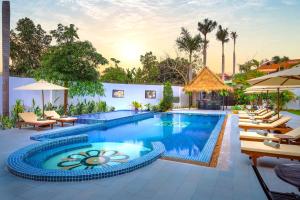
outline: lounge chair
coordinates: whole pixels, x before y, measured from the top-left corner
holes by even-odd
[[[282,134],[277,134],[269,133],[265,136],[256,132],[248,132],[240,131],[240,140],[255,141],[263,141],[266,139],[268,139],[274,141],[281,141],[280,136],[282,136]],[[295,141],[300,139],[300,127],[297,128],[292,130],[284,134],[284,136],[290,137],[288,138],[284,138],[286,139]],[[276,137],[277,136],[279,137]]]
[[[281,133],[285,133],[293,129],[287,127],[286,123],[292,118],[285,116],[281,118],[271,123],[255,123],[243,122],[239,122],[239,128],[244,129],[244,131],[248,131],[250,129],[266,130],[271,131],[271,130],[276,131],[280,131]]]
[[[282,114],[278,115],[280,116],[278,117],[277,113],[276,115],[273,115],[272,117],[265,119],[253,119],[255,120],[251,119],[247,119],[245,118],[239,119],[239,122],[246,122],[253,123],[253,121],[257,122],[262,123],[262,122],[271,123],[275,121],[283,116]]]
[[[271,157],[282,158],[300,160],[300,146],[298,145],[294,145],[282,144],[281,143],[279,148],[274,148],[266,145],[262,142],[245,141],[241,141],[241,152],[248,155],[252,160],[254,166],[257,166],[257,159],[260,157],[266,156]]]
[[[248,114],[243,115],[239,115],[239,118],[242,119],[244,118],[249,119],[253,118],[256,119],[265,119],[269,118],[276,113],[273,111],[266,111],[268,112],[263,112],[263,114],[254,116],[246,115]]]
[[[19,125],[19,127],[20,129],[22,124],[31,125],[38,130],[41,128],[39,127],[50,126],[52,130],[53,126],[54,123],[55,125],[56,121],[54,120],[38,120],[38,117],[32,112],[26,112],[22,113],[19,113],[18,116],[23,120]]]
[[[56,121],[61,123],[61,126],[64,126],[64,123],[72,123],[74,126],[74,124],[77,119],[78,118],[70,117],[62,117],[55,111],[44,111],[45,116],[50,119],[52,120],[56,120]]]
[[[257,115],[262,113],[267,110],[266,108],[262,108],[254,111],[247,111],[249,110],[243,111],[245,110],[239,111],[239,114],[246,114],[251,113]]]

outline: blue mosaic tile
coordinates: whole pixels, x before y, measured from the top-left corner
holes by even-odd
[[[122,174],[127,173],[147,165],[153,162],[161,156],[165,150],[163,144],[159,142],[153,142],[152,144],[153,150],[145,155],[136,159],[129,161],[129,162],[114,166],[110,166],[105,168],[97,168],[85,170],[78,170],[74,171],[62,170],[44,169],[40,168],[40,164],[34,163],[26,163],[27,158],[39,152],[71,144],[73,148],[77,148],[81,145],[88,145],[88,136],[83,134],[83,135],[72,136],[55,139],[34,144],[30,145],[15,152],[10,155],[7,160],[7,165],[8,169],[12,174],[28,179],[40,181],[45,181],[54,182],[61,181],[63,182],[80,181],[105,178]],[[50,155],[45,155],[44,159],[46,159]],[[51,153],[58,153],[59,151]]]

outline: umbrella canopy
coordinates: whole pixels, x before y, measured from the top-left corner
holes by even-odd
[[[41,80],[34,83],[29,84],[15,88],[15,90],[24,90],[41,91],[42,93],[42,117],[44,117],[44,91],[46,90],[50,91],[55,90],[67,90],[69,89],[58,85],[53,84],[43,80]]]
[[[254,86],[250,87],[246,89],[245,90],[245,94],[253,94],[268,93],[275,93],[277,92],[277,88],[271,87],[259,87]],[[280,90],[281,91],[289,90],[292,88],[285,88],[281,87]]]
[[[276,88],[282,88],[280,87],[289,88],[296,88],[300,87],[300,66],[298,66],[287,70],[281,71],[267,75],[260,77],[248,80],[249,83],[254,86],[261,87],[267,87],[265,86]]]
[[[224,90],[228,91],[232,91],[232,88],[227,85],[215,74],[207,67],[204,67],[198,74],[191,82],[191,83],[187,85],[184,87],[184,91],[189,92],[197,92],[206,91],[204,92],[219,91]]]
[[[40,80],[40,81],[33,83],[22,86],[15,88],[15,90],[67,90],[69,89],[58,85],[53,84],[43,80]]]

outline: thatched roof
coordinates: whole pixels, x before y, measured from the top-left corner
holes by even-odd
[[[204,67],[198,74],[191,82],[191,83],[187,85],[184,87],[184,91],[189,92],[194,92],[207,91],[205,92],[218,91],[223,90],[232,91],[232,88],[228,86],[214,73],[207,67]]]

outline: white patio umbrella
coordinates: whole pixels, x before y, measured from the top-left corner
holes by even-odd
[[[267,98],[269,93],[278,93],[277,88],[269,87],[263,87],[265,88],[253,86],[251,87],[250,87],[246,89],[245,90],[245,94],[261,94],[266,93],[267,96]],[[280,91],[284,91],[289,90],[292,88],[279,88]],[[267,108],[268,106],[268,100],[267,102]]]
[[[53,84],[43,80],[41,80],[34,83],[29,84],[15,88],[15,90],[28,90],[37,91],[37,90],[42,92],[42,117],[44,117],[44,91],[62,90],[67,90],[69,89],[58,85]]]
[[[265,87],[282,88],[280,87],[289,88],[300,88],[300,66],[298,66],[293,68],[281,71],[267,75],[260,77],[248,80],[248,82],[253,86],[260,87],[264,88]]]
[[[277,107],[278,117],[279,115],[279,91],[284,89],[286,90],[289,88],[300,88],[300,66],[296,66],[296,67],[286,70],[281,71],[267,75],[260,77],[248,80],[249,83],[257,89],[261,89],[265,88],[272,89],[276,89],[277,91]]]

